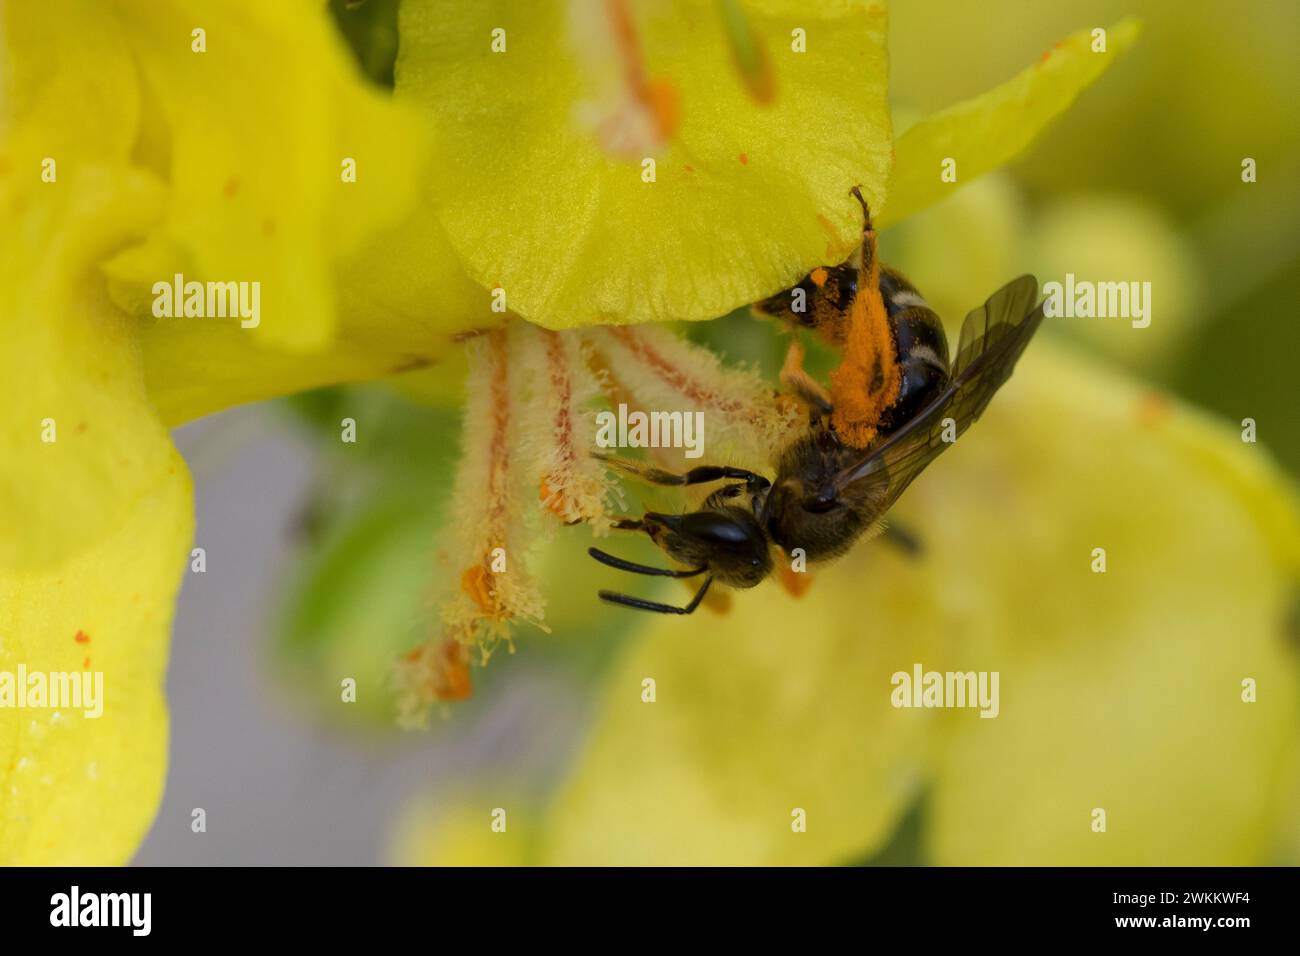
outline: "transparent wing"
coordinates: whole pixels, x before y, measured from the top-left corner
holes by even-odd
[[[1035,278],[1026,274],[1010,282],[992,295],[984,305],[968,314],[963,324],[948,387],[908,423],[865,452],[862,461],[841,471],[833,483],[837,493],[852,484],[855,497],[875,502],[878,513],[883,514],[923,469],[953,442],[944,440],[945,422],[952,419],[949,437],[961,435],[978,418],[1000,387],[1008,380],[1016,363],[1043,319],[1043,309],[1035,306],[1039,289]]]
[[[980,356],[997,350],[999,341],[1008,336],[1015,336],[1024,329],[1037,301],[1038,287],[1036,279],[1030,275],[1023,275],[1009,282],[993,294],[984,305],[970,312],[963,323],[956,355],[951,370],[952,379],[958,379]],[[990,392],[990,396],[1010,375],[1014,364],[1037,325],[1025,331],[1021,346],[1004,366],[1004,373]]]

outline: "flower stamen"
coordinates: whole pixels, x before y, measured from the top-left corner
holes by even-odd
[[[766,461],[791,438],[798,421],[797,411],[788,403],[777,402],[773,388],[751,369],[725,367],[711,350],[692,343],[663,328],[647,325],[590,330],[589,334],[614,379],[627,392],[637,397],[639,407],[660,409],[689,408],[701,410],[708,416],[710,453],[757,462]]]
[[[778,401],[773,389],[755,371],[726,368],[712,352],[665,329],[645,327],[552,332],[521,321],[466,341],[468,374],[461,457],[454,482],[448,543],[453,584],[441,603],[441,622],[432,637],[398,661],[397,678],[404,723],[418,723],[435,704],[471,694],[470,650],[477,646],[485,661],[499,641],[510,641],[513,626],[523,620],[548,632],[542,621],[545,603],[527,567],[534,542],[559,523],[588,523],[596,535],[607,533],[622,507],[622,494],[603,461],[593,455],[598,419],[584,410],[609,398],[612,387],[640,407],[670,409],[687,405],[712,416],[708,455],[764,462],[797,420],[798,411]]]
[[[540,339],[544,348],[544,394],[535,405],[550,412],[550,423],[546,433],[551,446],[543,449],[539,490],[544,507],[567,523],[588,522],[598,536],[609,531],[611,496],[618,493],[602,466],[584,450],[580,427],[581,407],[599,394],[599,386],[581,354],[580,339],[573,333],[558,333],[529,326],[526,331]]]

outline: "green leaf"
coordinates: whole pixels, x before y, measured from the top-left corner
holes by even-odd
[[[303,565],[294,573],[282,611],[277,646],[285,682],[304,691],[302,699],[326,719],[344,723],[362,721],[392,729],[396,711],[390,675],[396,658],[426,636],[434,615],[429,603],[434,594],[439,528],[445,515],[458,443],[458,415],[413,405],[379,386],[326,388],[289,399],[285,404],[313,432],[321,451],[318,488],[305,513],[308,542]],[[358,683],[356,704],[341,702],[341,680],[351,677]],[[355,442],[341,442],[341,422],[349,417],[356,423]]]
[[[327,719],[341,724],[362,721],[392,729],[397,709],[390,676],[396,659],[425,635],[428,625],[427,603],[438,516],[434,499],[422,505],[406,496],[384,501],[329,530],[291,590],[276,645],[285,682],[299,689],[301,699]],[[356,703],[344,703],[341,698],[341,680],[356,680]]]

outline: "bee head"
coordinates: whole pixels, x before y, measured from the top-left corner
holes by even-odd
[[[644,524],[647,534],[674,560],[691,567],[706,567],[717,580],[731,587],[742,588],[752,587],[764,579],[773,569],[769,541],[761,526],[748,510],[736,506],[722,509],[698,511],[682,515],[646,514]]]

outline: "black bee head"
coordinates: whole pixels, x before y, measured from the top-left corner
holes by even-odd
[[[749,511],[738,507],[693,512],[682,515],[646,514],[644,521],[649,536],[676,561],[691,567],[705,567],[721,583],[738,588],[754,587],[772,571],[770,543],[762,527]]]

